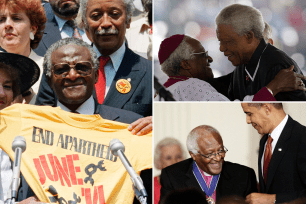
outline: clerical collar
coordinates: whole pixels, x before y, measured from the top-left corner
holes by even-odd
[[[92,115],[94,114],[95,104],[93,97],[92,95],[91,97],[84,102],[79,108],[77,108],[76,112],[81,113],[79,114]],[[59,107],[63,110],[69,112],[71,112],[71,110],[64,105],[58,101],[57,102],[57,107]]]
[[[268,44],[266,43],[264,39],[262,39],[259,44],[258,46],[254,52],[249,62],[245,65],[245,69],[247,73],[248,75],[249,73],[249,77],[254,79],[257,73],[258,66],[260,58],[262,54],[266,48]]]

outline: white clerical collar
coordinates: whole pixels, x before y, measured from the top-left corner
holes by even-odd
[[[94,100],[92,95],[91,97],[84,102],[77,110],[76,108],[76,112],[81,113],[79,114],[92,115],[94,114],[95,106]],[[63,110],[69,112],[71,112],[71,110],[57,100],[57,107],[59,107]]]
[[[205,176],[211,176],[213,176],[209,174],[204,171],[203,172]]]
[[[117,72],[122,61],[126,50],[125,41],[124,41],[120,48],[115,52],[110,55],[109,56],[113,65],[113,66],[116,71]],[[96,53],[98,58],[103,55],[100,53],[95,45],[93,45],[93,48]]]

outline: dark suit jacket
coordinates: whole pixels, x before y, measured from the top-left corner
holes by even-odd
[[[99,114],[102,118],[114,121],[116,121],[129,124],[139,119],[140,118],[142,118],[142,116],[136,113],[129,111],[116,108],[104,105],[98,104],[97,104],[95,108],[95,114]]]
[[[287,54],[271,45],[272,44],[266,44],[264,40],[261,41],[257,48],[253,54],[250,60],[246,66],[252,77],[260,58],[259,68],[253,83],[250,79],[247,83],[246,78],[246,74],[244,65],[237,66],[232,75],[231,83],[229,87],[229,96],[230,100],[239,99],[241,102],[246,95],[253,95],[257,93],[261,88],[267,85],[271,82],[281,69],[285,69],[291,67],[289,66],[294,65],[294,70],[296,73],[303,74],[295,61],[290,58]],[[277,101],[306,101],[306,92],[299,90],[294,91],[286,92],[281,92],[274,96]]]
[[[262,156],[264,151],[264,146],[267,140],[268,135],[264,135],[260,141],[259,158],[258,157],[259,176],[260,192],[265,193],[272,194],[276,194],[276,199],[277,203],[281,203],[290,201],[302,196],[306,197],[306,127],[302,125],[295,121],[289,116],[288,120],[281,134],[273,152],[269,166],[268,171],[267,181],[267,185],[265,185],[262,174],[261,161]]]
[[[104,101],[103,105],[111,106],[116,108],[128,110],[139,114],[143,116],[152,116],[152,62],[141,57],[128,48],[127,47],[124,57],[120,66],[117,72],[106,97]],[[53,106],[56,100],[53,91],[49,85],[48,86],[47,77],[43,74],[38,94],[36,100],[36,105],[49,105]],[[120,79],[128,79],[131,78],[131,90],[128,94],[123,94],[117,91],[116,86],[116,82]],[[93,98],[96,98],[95,93]]]
[[[256,176],[254,170],[248,167],[244,166],[238,164],[225,161],[223,165],[216,191],[216,199],[218,200],[223,196],[232,195],[236,195],[244,197],[253,192],[257,192],[257,185]],[[195,177],[192,170],[193,158],[188,159],[170,166],[163,169],[160,178],[161,186],[161,194],[160,201],[168,193],[174,190],[190,187],[196,188],[202,191],[202,190]]]
[[[36,54],[41,55],[39,56],[44,56],[48,48],[54,43],[61,39],[61,35],[59,30],[58,25],[56,21],[51,7],[49,3],[45,3],[44,5],[45,13],[46,11],[47,21],[45,27],[44,33],[42,39],[39,44],[37,48],[34,50]]]

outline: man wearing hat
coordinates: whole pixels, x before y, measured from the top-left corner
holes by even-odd
[[[227,75],[219,78],[214,78],[214,76],[210,64],[214,61],[198,40],[185,35],[174,35],[168,38],[167,38],[161,43],[158,55],[162,71],[170,77],[164,85],[168,90],[172,92],[174,99],[180,101],[228,101],[228,89],[231,77],[231,75]],[[243,100],[252,101],[275,101],[274,95],[280,92],[296,90],[306,90],[304,86],[298,86],[297,84],[300,78],[304,79],[306,77],[292,72],[293,66],[289,68],[282,70],[267,86],[262,88],[258,93],[253,96],[246,96]],[[273,95],[269,92],[267,88],[272,90]]]

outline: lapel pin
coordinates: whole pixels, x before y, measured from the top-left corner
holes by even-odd
[[[282,151],[282,148],[279,148],[278,151]]]
[[[116,83],[116,88],[118,91],[119,92],[125,94],[129,92],[130,92],[131,88],[131,85],[129,81],[124,79],[119,79]]]
[[[128,78],[127,81],[130,82],[131,82],[131,78]]]

